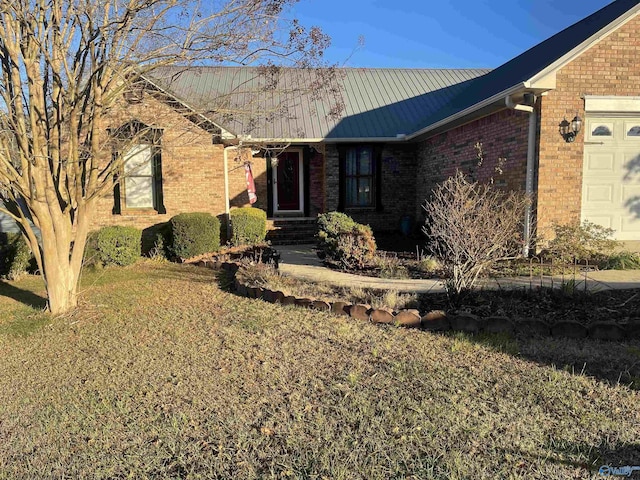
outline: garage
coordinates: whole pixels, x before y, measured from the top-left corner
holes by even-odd
[[[588,115],[585,124],[585,138],[581,218],[615,230],[614,238],[622,241],[640,240],[640,112],[631,116],[622,112],[605,115],[601,114],[597,116]]]

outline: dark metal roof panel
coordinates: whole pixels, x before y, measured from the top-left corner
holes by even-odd
[[[335,98],[317,98],[309,91],[302,94],[295,93],[313,88],[314,72],[307,70],[281,69],[276,89],[267,88],[267,78],[255,67],[165,67],[155,71],[149,79],[195,109],[209,115],[216,123],[238,134],[250,135],[254,138],[384,138],[411,133],[413,126],[423,118],[434,113],[429,109],[440,108],[448,97],[447,90],[457,84],[487,73],[486,69],[451,70],[429,69],[339,69],[338,74],[339,91],[337,100],[344,104],[344,109],[338,120],[327,116]]]

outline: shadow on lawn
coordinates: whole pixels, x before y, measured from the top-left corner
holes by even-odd
[[[503,455],[517,456],[526,459],[528,464],[548,463],[569,466],[589,470],[597,478],[615,475],[598,474],[602,470],[612,467],[640,467],[640,444],[623,444],[610,446],[603,439],[599,444],[595,445],[588,443],[564,443],[550,444],[541,448],[539,453],[524,452],[515,448],[502,451]],[[640,469],[635,471],[629,476],[623,476],[627,478],[640,478]],[[570,460],[573,458],[584,458],[584,460]],[[615,478],[622,478],[616,474]],[[526,464],[521,466],[526,468]]]
[[[623,342],[615,342],[587,339],[556,338],[543,336],[523,336],[513,337],[503,334],[488,334],[484,333],[473,335],[456,332],[450,332],[445,334],[480,344],[493,350],[527,360],[543,366],[551,366],[557,369],[576,375],[585,375],[612,385],[624,385],[634,390],[640,390],[640,341],[634,340]]]
[[[19,288],[7,282],[0,280],[0,296],[11,298],[35,309],[44,309],[46,305],[46,298],[45,298],[30,291]]]

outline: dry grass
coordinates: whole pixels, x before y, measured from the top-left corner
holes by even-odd
[[[0,478],[307,478],[366,479],[413,478],[463,479],[530,478],[558,479],[595,477],[599,464],[640,465],[640,394],[622,385],[610,385],[587,376],[524,360],[492,338],[470,339],[461,335],[441,336],[418,331],[380,327],[342,317],[239,298],[223,291],[213,271],[169,264],[145,263],[128,268],[87,275],[83,307],[72,315],[49,321],[41,313],[7,297],[0,297],[0,358]],[[0,285],[0,294],[37,298],[24,292],[42,293],[38,279]],[[589,342],[584,350],[602,351],[606,344]]]

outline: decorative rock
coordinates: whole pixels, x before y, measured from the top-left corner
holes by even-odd
[[[274,303],[282,303],[284,298],[285,298],[285,294],[281,291],[275,291],[277,292],[273,292],[274,298]]]
[[[483,326],[483,331],[489,333],[502,333],[510,335],[514,335],[515,329],[513,322],[507,317],[493,316],[486,319]]]
[[[394,318],[396,324],[403,327],[410,328],[416,328],[420,327],[421,323],[421,319],[419,311],[414,309],[405,309],[398,312]]]
[[[543,320],[531,319],[525,319],[515,323],[516,330],[519,334],[530,335],[544,336],[548,336],[551,334],[551,330],[549,324]]]
[[[451,328],[454,330],[461,331],[469,333],[478,333],[480,329],[481,322],[477,316],[469,313],[462,313],[454,316],[450,319]]]
[[[311,303],[311,305],[313,309],[321,311],[328,311],[332,308],[328,302],[321,300],[317,300]]]
[[[296,297],[294,296],[285,296],[282,300],[281,304],[282,303],[284,305],[295,305],[296,301]]]
[[[337,315],[342,315],[349,316],[349,312],[351,305],[351,304],[342,301],[332,302],[331,309],[332,313],[336,314]]]
[[[308,298],[296,298],[295,303],[296,306],[299,306],[305,308],[309,308],[313,304],[313,300]]]
[[[370,320],[374,323],[389,324],[394,322],[394,315],[386,309],[382,308],[378,309],[371,310],[370,316]]]
[[[612,340],[616,341],[625,339],[625,330],[618,324],[611,322],[598,322],[590,325],[588,329],[589,337],[596,339],[607,340]]]
[[[370,317],[369,315],[370,307],[369,305],[361,304],[351,305],[349,312],[349,315],[353,318],[360,320],[368,321]]]
[[[450,329],[450,323],[449,319],[444,311],[440,310],[435,310],[427,313],[421,320],[421,327],[426,330],[433,331],[445,331]]]
[[[581,338],[585,338],[588,332],[586,326],[574,321],[560,321],[551,327],[551,332],[554,337]]]

